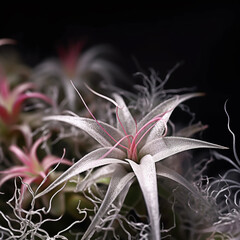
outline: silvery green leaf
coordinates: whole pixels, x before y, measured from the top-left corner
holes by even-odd
[[[138,181],[144,197],[149,217],[151,229],[151,239],[155,240],[159,240],[161,239],[160,232],[160,215],[159,211],[158,194],[157,184],[156,169],[154,160],[152,156],[150,155],[145,155],[141,160],[140,164],[138,164],[131,160],[127,159],[125,159],[129,162]]]
[[[93,151],[86,155],[74,164],[61,175],[52,183],[44,190],[41,193],[37,194],[36,198],[42,196],[50,191],[59,185],[70,179],[76,175],[88,170],[91,169],[101,166],[109,164],[121,163],[122,164],[127,164],[125,161],[121,160],[125,154],[119,149],[114,148],[110,154],[109,152],[108,158],[105,158],[101,159],[101,158],[110,148],[101,148],[94,151]]]
[[[155,117],[161,114],[166,113],[165,115],[166,115],[165,119],[169,118],[172,112],[175,108],[177,106],[184,101],[194,97],[201,96],[204,94],[200,93],[189,93],[191,94],[187,94],[179,95],[175,96],[163,102],[158,105],[152,110],[138,123],[138,127],[140,128],[142,127],[148,122]]]
[[[116,94],[112,95],[114,96],[115,100],[119,106],[118,111],[118,115],[119,119],[117,122],[118,125],[117,128],[122,131],[122,127],[123,125],[123,129],[124,128],[127,134],[132,134],[133,130],[137,129],[136,128],[136,124],[133,118],[131,113],[130,112],[123,99],[120,95]],[[120,125],[122,124],[122,126]]]
[[[162,137],[163,133],[164,133],[165,127],[172,113],[177,106],[181,103],[191,98],[199,96],[202,96],[202,93],[192,93],[190,94],[178,95],[171,98],[163,102],[157,106],[142,119],[138,124],[138,128],[140,128],[155,117],[159,115],[161,115],[161,119],[157,123],[150,131],[147,138],[145,138],[144,142],[148,142],[160,137]]]
[[[124,190],[130,181],[131,182],[134,177],[134,173],[132,172],[128,173],[120,164],[112,176],[112,177],[106,194],[100,207],[98,211],[95,215],[88,228],[85,232],[82,238],[83,239],[90,239],[95,232],[96,228],[99,224],[100,223],[102,218],[110,207],[111,205],[116,199],[118,197],[122,194],[126,195],[126,193]]]
[[[123,137],[123,134],[117,129],[106,123],[99,121],[99,124],[95,121],[96,120],[81,117],[71,116],[55,115],[57,116],[53,116],[45,117],[44,120],[47,121],[59,121],[67,123],[80,129],[84,131],[90,135],[92,137],[101,145],[105,147],[113,146],[116,142]],[[116,141],[115,141],[108,135],[111,135]],[[102,129],[103,127],[106,131],[106,132]],[[100,124],[102,128],[98,125]]]
[[[122,207],[126,197],[129,191],[129,189],[134,181],[135,181],[135,177],[134,177],[128,182],[127,182],[121,193],[121,194],[118,195],[118,196],[113,203],[116,208],[114,212],[114,215],[117,216],[117,215],[120,211]],[[111,218],[113,219],[107,224],[108,226],[106,227],[111,228],[114,223],[115,218]],[[107,231],[104,235],[103,239],[106,239]]]
[[[228,148],[222,146],[203,141],[189,138],[177,137],[162,137],[162,138],[154,140],[148,143],[140,150],[139,155],[140,158],[150,153],[153,157],[155,162],[159,161],[175,154],[188,150],[200,148],[213,148],[222,149],[226,149]]]
[[[196,196],[197,195],[199,195],[195,188],[194,188],[192,184],[191,184],[182,176],[176,172],[160,163],[159,162],[156,166],[156,174],[160,177],[164,178],[169,179],[184,187],[189,191]]]
[[[118,164],[109,164],[111,165],[106,165],[96,170],[92,173],[91,172],[90,176],[85,179],[77,185],[76,190],[78,192],[82,191],[97,181],[98,179],[106,177],[112,177],[112,175],[118,166]]]
[[[154,127],[150,130],[148,135],[144,138],[143,139],[141,143],[140,141],[140,147],[142,146],[148,142],[149,142],[155,139],[163,137],[164,132],[166,128],[166,124],[165,119],[162,118],[162,119],[157,122]]]

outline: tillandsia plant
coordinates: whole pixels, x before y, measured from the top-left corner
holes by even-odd
[[[35,91],[36,85],[32,82],[26,81],[22,82],[21,75],[20,77],[19,71],[9,73],[8,66],[4,61],[0,61],[0,134],[0,142],[4,142],[9,136],[11,132],[17,129],[21,131],[25,135],[29,133],[29,124],[31,124],[27,116],[27,111],[24,111],[24,106],[27,102],[36,100],[37,99],[44,102],[49,105],[53,104],[52,100],[41,92]],[[0,45],[10,44],[10,45],[15,43],[15,41],[10,39],[1,39]],[[35,107],[31,107],[31,111],[33,111]],[[15,66],[16,70],[21,67]],[[17,65],[16,63],[12,63],[12,65]],[[15,77],[11,77],[15,73]],[[0,57],[2,57],[1,54],[0,52]],[[12,79],[15,79],[13,82]],[[8,64],[11,65],[11,63]]]
[[[32,124],[36,125],[36,117],[37,111],[33,111],[38,108],[34,102],[37,99],[45,103],[46,105],[51,106],[52,102],[50,98],[40,92],[32,91],[35,87],[32,82],[27,82],[21,83],[11,89],[8,79],[4,75],[0,65],[0,141],[1,145],[0,147],[1,151],[4,151],[19,138],[18,131],[22,135],[27,146],[29,146],[31,141],[31,132]],[[31,111],[25,111],[23,106],[27,103],[32,104]],[[2,161],[4,157],[0,157]]]
[[[91,85],[92,83],[95,87],[100,87],[100,83],[103,81],[109,84],[113,82],[113,79],[121,79],[121,81],[127,77],[126,73],[116,64],[115,64],[113,59],[116,59],[116,51],[111,47],[107,45],[102,45],[93,47],[87,50],[82,51],[86,41],[79,41],[73,42],[66,47],[62,46],[58,46],[58,58],[47,60],[37,66],[34,70],[32,76],[33,81],[38,85],[40,89],[48,94],[54,95],[59,105],[65,106],[68,110],[77,111],[78,104],[76,102],[76,96],[72,87],[69,83],[70,78],[78,88],[82,88],[84,81]],[[89,95],[85,95],[86,98],[91,105],[91,99],[89,99]],[[46,83],[49,86],[46,90]],[[58,88],[55,88],[57,84]]]
[[[81,104],[78,104],[78,100],[74,90],[70,83],[70,79],[81,90],[85,83],[98,89],[102,89],[101,85],[103,82],[107,85],[112,84],[115,80],[125,81],[128,77],[123,68],[115,64],[119,61],[117,52],[111,46],[105,45],[96,46],[86,49],[86,41],[83,40],[79,41],[72,41],[67,45],[61,44],[57,49],[57,58],[48,59],[37,65],[33,70],[30,78],[44,94],[51,98],[54,103],[54,107],[47,114],[59,114],[66,110],[71,110],[78,114],[85,116],[89,116],[89,114]],[[85,133],[77,131],[75,127],[64,128],[59,123],[58,126],[50,124],[47,128],[51,132],[58,132],[58,137],[55,142],[66,139],[73,148],[78,157],[82,156],[93,145],[87,137]],[[109,108],[106,103],[100,99],[96,99],[94,95],[87,94],[83,91],[81,93],[95,115],[99,118],[103,119],[107,118],[106,112]],[[99,104],[95,104],[97,100]]]
[[[24,183],[29,185],[33,182],[40,183],[41,179],[45,178],[49,170],[54,165],[61,163],[67,165],[72,165],[71,161],[54,156],[50,155],[45,156],[43,160],[39,161],[37,154],[37,150],[42,143],[47,140],[51,136],[45,136],[40,138],[35,142],[31,145],[30,149],[25,149],[25,151],[21,149],[15,145],[11,145],[9,149],[23,165],[16,166],[16,165],[10,168],[0,172],[1,176],[0,181],[0,186],[10,179],[17,177],[22,177]],[[22,189],[23,191],[27,189]]]
[[[30,82],[21,84],[11,90],[10,89],[8,82],[5,76],[1,73],[0,74],[0,115],[1,131],[5,130],[6,126],[10,126],[16,124],[20,119],[21,108],[24,102],[25,101],[29,99],[36,98],[37,98],[41,99],[49,104],[53,103],[52,102],[48,97],[41,93],[37,92],[26,92],[34,88],[34,84]]]
[[[82,190],[83,186],[89,185],[101,177],[110,176],[111,180],[107,192],[99,210],[93,219],[90,225],[83,235],[82,239],[87,239],[92,237],[103,217],[107,212],[111,205],[118,199],[122,204],[132,183],[136,179],[140,186],[146,204],[150,225],[149,239],[161,239],[160,218],[158,196],[157,176],[170,179],[177,182],[192,191],[191,185],[187,184],[186,180],[176,172],[165,166],[159,163],[168,157],[187,150],[199,148],[220,148],[224,149],[224,147],[214,144],[194,139],[181,137],[167,136],[167,123],[174,109],[182,102],[194,97],[203,95],[201,93],[177,95],[163,102],[158,105],[137,123],[127,107],[122,97],[117,94],[113,94],[114,100],[92,91],[96,94],[112,102],[116,107],[117,127],[113,126],[97,120],[88,108],[79,92],[78,94],[91,115],[93,119],[79,117],[77,116],[52,116],[44,118],[47,121],[61,121],[75,126],[86,132],[98,142],[102,146],[89,153],[77,162],[60,176],[60,177],[36,197],[40,197],[53,189],[60,184],[85,171],[98,167],[102,167],[95,172],[78,186],[78,190]],[[107,171],[105,165],[112,165],[111,172]]]
[[[165,89],[165,85],[174,71],[179,67],[179,62],[162,80],[154,70],[150,69],[150,76],[144,73],[134,74],[141,77],[143,84],[134,85],[135,93],[121,89],[113,80],[126,77],[124,71],[111,60],[112,53],[107,46],[98,46],[82,51],[83,42],[78,42],[66,48],[59,48],[59,60],[45,61],[29,71],[23,80],[18,71],[25,64],[19,63],[20,68],[14,63],[11,73],[6,69],[10,66],[0,57],[0,155],[1,159],[0,184],[0,238],[11,240],[29,239],[33,240],[72,239],[141,239],[158,240],[162,239],[193,240],[239,239],[239,168],[240,162],[235,150],[235,138],[228,123],[228,127],[233,136],[235,162],[220,153],[225,147],[192,137],[208,127],[199,123],[194,123],[193,115],[184,102],[196,97],[202,97],[204,93],[193,93],[191,88]],[[232,166],[221,175],[209,176],[204,172],[215,159],[225,161]],[[183,128],[184,122],[174,122],[172,115],[177,107],[190,113],[191,122]],[[200,154],[195,158],[194,153],[205,149],[212,149],[210,158]],[[29,108],[28,104],[43,102],[40,114],[36,114],[37,107]],[[0,39],[0,48],[16,42],[10,39]]]

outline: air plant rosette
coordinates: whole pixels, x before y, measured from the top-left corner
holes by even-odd
[[[26,67],[29,71],[28,79],[18,80],[19,72],[13,68],[11,74],[14,78],[14,82],[10,81],[4,63],[0,67],[0,147],[1,154],[0,185],[1,189],[0,228],[0,235],[2,239],[186,239],[239,239],[240,233],[238,229],[239,217],[239,176],[240,162],[236,154],[234,133],[230,130],[230,119],[228,127],[233,137],[234,161],[224,156],[222,152],[227,147],[197,139],[197,136],[208,127],[192,119],[190,123],[172,122],[171,116],[175,109],[186,109],[186,102],[196,97],[203,97],[204,93],[192,93],[190,89],[165,89],[165,85],[179,64],[170,71],[163,80],[151,69],[149,74],[137,73],[141,78],[141,84],[135,85],[131,91],[122,89],[115,84],[121,78],[130,78],[119,65],[108,56],[114,53],[106,46],[98,46],[85,50],[82,41],[65,48],[60,48],[60,58],[48,60],[33,68]],[[227,162],[232,168],[220,177],[206,175],[208,167],[214,160]],[[9,39],[1,39],[0,48],[16,43]]]

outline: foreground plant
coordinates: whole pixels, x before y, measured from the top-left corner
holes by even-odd
[[[15,44],[12,39],[0,39],[0,63],[1,67],[0,90],[0,180],[0,209],[0,239],[13,239],[126,239],[130,240],[149,239],[164,239],[170,236],[177,239],[202,240],[209,239],[239,239],[240,206],[239,202],[240,190],[239,184],[240,162],[234,145],[235,162],[215,151],[211,159],[203,160],[200,153],[195,160],[187,150],[199,148],[225,148],[218,145],[190,138],[208,126],[199,124],[193,124],[194,116],[184,102],[191,98],[201,96],[201,93],[181,94],[194,90],[189,88],[173,89],[165,89],[165,85],[171,75],[180,64],[177,64],[162,80],[152,68],[149,77],[143,73],[135,73],[142,79],[142,85],[135,85],[132,90],[137,91],[128,91],[109,85],[115,79],[123,79],[127,76],[114,62],[108,47],[102,46],[94,47],[82,53],[83,42],[59,48],[59,59],[40,63],[35,69],[31,69],[21,63],[14,53],[10,58],[8,49],[4,50],[4,45]],[[210,177],[203,175],[214,158],[218,160],[224,160],[230,165],[230,169]],[[187,128],[180,128],[182,122],[169,120],[176,106],[186,111],[192,118]],[[84,82],[96,89],[101,85],[103,93],[118,92],[113,95],[114,100],[98,93],[88,87],[92,93],[102,98],[100,102],[89,92],[84,91]],[[69,83],[71,78],[84,97],[85,110],[78,103],[74,88]],[[61,155],[64,147],[68,159],[81,159],[74,163],[51,154]],[[76,113],[53,116],[61,113],[68,108]],[[64,173],[61,163],[71,167]],[[52,221],[61,220],[52,228]],[[40,106],[44,106],[41,111],[35,111]],[[42,122],[43,116],[50,116],[45,118],[46,124]],[[17,178],[13,184],[12,178]],[[1,193],[6,190],[6,194]]]
[[[148,213],[150,224],[150,238],[156,240],[161,239],[160,221],[161,215],[159,211],[158,193],[157,176],[163,178],[172,180],[183,186],[194,194],[197,194],[191,184],[184,178],[176,172],[160,163],[168,157],[187,150],[202,148],[213,148],[224,149],[224,147],[214,144],[194,139],[181,137],[170,136],[166,136],[167,128],[167,123],[173,111],[180,103],[194,97],[201,96],[200,93],[177,95],[159,104],[137,123],[127,107],[122,97],[117,94],[113,94],[115,101],[99,94],[98,95],[111,101],[116,107],[117,126],[115,127],[103,122],[97,120],[88,108],[81,95],[78,93],[84,104],[93,118],[91,119],[75,116],[62,116],[62,115],[46,117],[45,121],[60,121],[74,126],[86,132],[102,146],[87,154],[72,166],[42,192],[37,195],[37,198],[49,192],[60,184],[85,171],[101,167],[78,186],[79,191],[94,183],[97,179],[108,176],[112,178],[104,199],[98,211],[92,220],[90,225],[81,239],[88,239],[93,236],[102,218],[106,213],[112,204],[117,204],[122,205],[132,183],[137,180],[139,184],[144,198]]]

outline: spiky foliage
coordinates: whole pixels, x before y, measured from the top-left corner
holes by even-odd
[[[0,95],[0,132],[1,188],[1,193],[0,224],[1,237],[5,239],[127,239],[187,239],[191,240],[214,239],[239,239],[239,233],[239,159],[236,153],[235,137],[228,124],[229,131],[233,134],[234,161],[214,149],[210,158],[202,155],[204,148],[224,149],[224,147],[196,139],[194,135],[208,127],[199,122],[194,124],[195,114],[190,111],[185,102],[195,97],[201,97],[203,93],[189,93],[192,88],[167,89],[166,84],[173,72],[179,67],[180,63],[170,70],[164,79],[151,68],[149,75],[139,72],[134,75],[141,78],[142,84],[134,85],[135,92],[124,90],[112,85],[114,79],[125,79],[124,71],[112,61],[112,53],[107,46],[98,46],[82,52],[83,42],[78,42],[67,48],[59,47],[59,58],[41,63],[31,72],[16,60],[10,64],[0,53],[1,84]],[[220,175],[208,176],[205,171],[215,161],[226,161],[230,168]],[[190,121],[184,124],[181,117],[175,118],[172,114],[177,107],[190,113]],[[12,39],[0,39],[1,51],[6,44],[16,44]],[[9,179],[19,176],[23,178],[13,184]],[[52,219],[58,220],[57,229],[52,229]],[[60,164],[71,165],[67,170]],[[40,145],[44,147],[44,151],[39,151]],[[41,103],[41,111],[36,111]],[[77,97],[81,98],[83,105]]]
[[[137,123],[134,120],[122,97],[118,94],[114,94],[114,100],[110,100],[115,104],[116,108],[117,126],[115,127],[103,122],[98,121],[88,109],[93,119],[84,118],[75,116],[51,116],[44,119],[47,121],[59,121],[67,123],[79,128],[87,133],[92,137],[102,146],[89,153],[77,162],[60,176],[56,181],[49,186],[41,193],[36,196],[39,197],[50,191],[60,184],[70,179],[74,176],[90,169],[107,165],[114,165],[113,170],[110,175],[111,180],[103,202],[101,206],[84,235],[83,239],[92,237],[102,217],[117,198],[124,200],[123,194],[128,193],[125,189],[130,187],[135,178],[138,181],[144,198],[148,213],[150,224],[150,235],[152,239],[160,239],[161,234],[159,222],[160,218],[158,197],[157,176],[175,181],[182,185],[194,193],[192,186],[181,176],[177,173],[166,167],[160,167],[156,168],[156,163],[162,161],[168,157],[187,150],[199,148],[224,148],[224,147],[199,140],[181,137],[165,136],[166,126],[171,114],[178,104],[193,97],[199,96],[202,94],[187,94],[173,97],[163,102],[158,105]],[[78,91],[78,93],[87,109],[88,108],[82,97]],[[98,170],[97,178],[101,177]],[[90,177],[94,179],[94,174]]]

